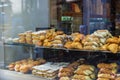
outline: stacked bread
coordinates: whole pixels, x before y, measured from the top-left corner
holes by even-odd
[[[113,53],[117,53],[120,49],[120,36],[119,38],[117,37],[110,37],[112,38],[108,38],[106,41],[106,44],[101,47],[101,50],[108,50],[112,52]]]
[[[70,80],[71,78],[72,75],[73,77],[74,71],[80,64],[80,63],[76,61],[70,64],[66,67],[63,67],[59,69],[58,78],[59,76],[60,80]]]
[[[62,47],[63,48],[66,38],[67,35],[63,33],[65,32],[62,31],[57,31],[54,33],[55,37],[54,35],[54,40],[51,41],[52,45],[52,47]],[[56,34],[56,35],[55,36],[55,34]]]
[[[98,77],[97,75],[98,79],[96,80],[115,80],[116,75],[117,71],[117,67],[118,67],[116,63],[109,63],[111,64],[104,63],[100,63],[96,66],[99,68]]]
[[[19,38],[18,42],[21,43],[26,43],[26,33],[21,33],[19,34]]]
[[[46,62],[44,59],[39,59],[35,60],[29,59],[25,59],[23,60],[17,61],[9,64],[8,66],[9,70],[14,70],[18,72],[27,73],[32,70],[32,67],[38,65],[42,64]]]
[[[71,35],[71,39],[68,39],[68,42],[67,40],[64,46],[64,47],[68,49],[82,49],[83,47],[81,42],[84,37],[84,35],[79,33],[72,33]]]
[[[108,32],[110,31],[107,30],[98,30],[96,31],[92,34],[91,35],[87,35],[83,41],[82,42],[85,50],[99,50],[100,47],[105,44],[106,40],[111,37],[113,36]]]
[[[37,31],[39,32],[33,32],[32,35],[33,42],[32,40],[33,44],[37,45],[37,44],[40,46],[42,46],[41,40],[42,42],[45,38],[45,36],[46,32],[44,31]],[[38,43],[38,42],[39,42],[40,43]]]
[[[25,32],[26,34],[26,43],[29,44],[33,44],[32,39],[32,31],[27,31]]]
[[[57,63],[47,62],[47,63],[42,65],[36,66],[33,67],[32,74],[42,77],[50,79],[53,79],[57,77],[58,72],[59,68],[64,67],[65,67],[69,64],[68,63],[64,63],[64,62]]]
[[[75,70],[74,74],[75,73],[72,79],[73,80],[94,80],[95,78],[95,67],[91,65],[81,65],[76,69],[78,70]]]

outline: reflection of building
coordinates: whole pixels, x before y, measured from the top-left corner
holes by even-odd
[[[12,8],[10,0],[5,0],[4,2],[0,2],[0,33],[3,33],[1,32],[5,31],[9,29],[12,22],[11,19],[12,10],[11,6]],[[3,35],[0,35],[0,36],[1,37]]]
[[[22,7],[23,17],[23,21],[25,25],[26,26],[30,28],[28,29],[33,29],[33,27],[48,27],[49,21],[49,8],[48,10],[49,7],[48,2],[49,4],[49,0],[22,0]]]

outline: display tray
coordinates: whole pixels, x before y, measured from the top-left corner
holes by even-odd
[[[20,43],[10,42],[12,43],[3,43],[6,45],[14,45],[25,46],[38,48],[49,49],[59,50],[63,50],[67,52],[72,51],[86,52],[93,52],[106,53],[113,53],[111,51],[107,51],[97,50],[86,50],[72,49],[61,48],[53,47],[49,47],[39,46],[35,46],[34,44]],[[115,54],[120,53],[120,51],[116,53],[113,54]]]

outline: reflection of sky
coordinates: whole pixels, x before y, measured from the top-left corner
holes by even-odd
[[[21,0],[10,0],[12,4],[12,6],[15,6],[13,7],[12,7],[13,13],[20,13],[21,11]]]

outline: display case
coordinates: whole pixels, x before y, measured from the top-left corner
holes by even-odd
[[[103,23],[109,16],[106,17],[106,13],[104,12],[103,8],[106,4],[106,0],[98,0],[95,2],[93,2],[97,0],[89,0],[92,5],[88,8],[84,8],[90,4],[86,5],[88,0],[32,0],[0,0],[0,13],[1,17],[0,21],[1,33],[0,53],[0,68],[1,66],[0,72],[4,72],[3,77],[0,76],[1,80],[7,79],[9,80],[20,79],[28,80],[26,79],[33,80],[53,80],[70,79],[77,79],[84,78],[81,80],[85,80],[84,77],[86,77],[91,80],[95,80],[98,78],[109,78],[113,80],[119,77],[120,69],[119,70],[120,60],[120,37],[114,36],[107,30],[99,30],[92,33],[86,36],[78,31],[80,26],[88,16],[83,12],[84,10],[89,11],[89,8],[93,8],[89,17],[90,24],[94,22],[96,24],[98,22],[102,29],[106,29]],[[102,14],[97,8],[96,15],[94,12],[96,4],[103,12]],[[107,77],[100,76],[98,75],[102,73],[104,76],[104,72],[105,73],[111,76]],[[96,17],[100,19],[96,23],[96,19],[94,20]],[[49,20],[49,17],[54,18]],[[106,72],[107,69],[111,72]],[[54,29],[48,29],[52,27]],[[49,14],[49,9],[50,11],[51,14]],[[101,68],[103,71],[100,72]],[[7,76],[9,78],[6,78],[6,74]],[[86,6],[82,6],[85,4]],[[52,12],[51,10],[54,8]],[[41,30],[46,29],[48,30]],[[51,5],[54,4],[54,6]],[[49,8],[50,5],[50,10]]]

